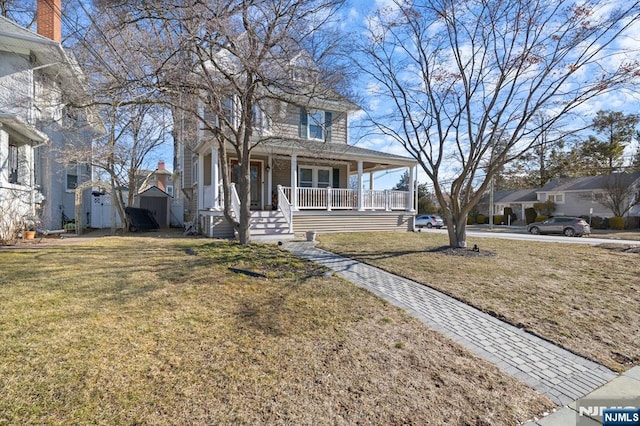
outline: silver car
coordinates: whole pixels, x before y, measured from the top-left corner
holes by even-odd
[[[433,227],[438,229],[444,226],[443,220],[439,215],[434,215],[428,214],[430,215],[420,215],[415,218],[415,227],[420,228],[424,227],[431,228]]]
[[[568,237],[588,235],[591,233],[589,224],[581,218],[577,217],[560,216],[556,216],[541,222],[534,222],[528,225],[527,231],[534,235],[543,234],[562,234]]]

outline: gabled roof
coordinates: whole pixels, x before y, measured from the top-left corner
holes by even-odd
[[[152,186],[147,189],[137,194],[137,196],[141,196],[146,195],[144,196],[159,197],[166,197],[173,198],[173,197],[164,191],[163,191],[156,186]]]
[[[562,178],[551,180],[543,187],[536,192],[586,191],[599,190],[605,186],[608,179],[612,176],[618,176],[622,179],[629,185],[640,179],[640,172],[633,173],[623,173],[611,175],[605,175],[571,178]]]
[[[494,191],[494,203],[518,203],[537,202],[537,194],[536,196],[537,189],[525,189],[523,190],[500,190]],[[480,201],[480,203],[489,203],[489,195],[485,194]]]

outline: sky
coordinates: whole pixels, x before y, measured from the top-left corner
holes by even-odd
[[[576,127],[581,119],[581,126],[588,125],[598,110],[621,111],[625,113],[637,113],[640,105],[640,94],[635,90],[618,90],[598,97],[578,107],[576,111]],[[343,27],[352,31],[366,25],[367,16],[374,12],[377,7],[393,7],[394,0],[377,0],[373,1],[359,0],[352,0],[345,12],[345,18],[342,23]],[[381,137],[369,136],[363,139],[350,141],[362,147],[400,155],[409,156],[405,149],[398,143]],[[636,24],[628,33],[628,36],[616,42],[618,47],[638,49],[640,45],[640,24]],[[360,105],[374,114],[390,106],[374,96],[368,95]],[[403,171],[401,170],[391,175],[377,175],[376,180],[376,187],[385,188],[391,187],[398,182]],[[628,159],[636,149],[639,142],[635,141],[627,147],[625,155]],[[431,186],[426,174],[418,168],[418,182],[426,182]],[[354,82],[358,88],[366,88],[369,82],[364,80]],[[611,1],[609,7],[615,7],[618,3]],[[359,113],[364,116],[364,111]],[[594,133],[589,132],[584,135],[590,134]],[[606,0],[602,5],[607,4]],[[636,58],[640,58],[639,54]]]
[[[342,16],[339,22],[342,31],[358,34],[359,31],[364,35],[368,16],[380,7],[393,7],[393,0],[349,0],[341,12]],[[580,113],[587,122],[599,109],[618,110],[626,112],[637,112],[640,101],[640,96],[636,91],[620,91],[603,96],[587,104],[580,108]],[[410,156],[400,144],[381,137],[370,135],[359,139],[357,129],[352,129],[351,133],[352,137],[351,143],[361,147],[404,156]],[[388,107],[375,97],[367,94],[367,88],[370,82],[363,78],[353,82],[354,92],[365,95],[358,102],[365,109],[374,113]],[[394,172],[381,172],[375,175],[375,188],[380,189],[392,188],[400,179],[405,170],[400,169]],[[164,160],[169,169],[172,165],[173,148],[168,145],[164,150],[151,158],[147,166],[152,167],[160,160]],[[632,35],[633,36],[620,41],[620,45],[640,45],[640,24]],[[354,114],[351,118],[352,123],[357,126],[359,118],[365,117],[364,110]],[[418,182],[424,182],[428,181],[425,173],[419,170],[418,175]],[[70,13],[79,16],[79,11],[75,10]]]

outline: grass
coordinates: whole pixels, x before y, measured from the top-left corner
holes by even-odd
[[[618,252],[600,247],[568,244],[527,242],[485,238],[467,238],[469,247],[477,244],[481,251],[489,250],[497,255],[489,257],[461,257],[425,251],[427,249],[448,244],[447,235],[431,233],[417,233],[397,234],[385,233],[351,234],[322,235],[320,239],[322,247],[379,267],[431,286],[582,355],[599,362],[617,371],[623,371],[640,363],[640,342],[637,337],[640,329],[640,279],[638,275],[639,254]]]
[[[554,406],[545,398],[380,299],[275,246],[257,245],[242,247],[232,243],[201,240],[142,238],[105,238],[88,244],[0,252],[0,424],[367,424],[516,424],[550,409]]]

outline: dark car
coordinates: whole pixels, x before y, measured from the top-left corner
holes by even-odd
[[[591,232],[589,224],[583,219],[578,217],[556,216],[541,222],[534,222],[528,225],[527,231],[534,235],[543,234],[562,234],[569,237],[578,236],[589,235]]]
[[[427,215],[420,215],[415,218],[415,226],[418,228],[426,227],[431,228],[433,227],[438,229],[444,226],[443,220],[440,216],[436,215],[429,214]]]

